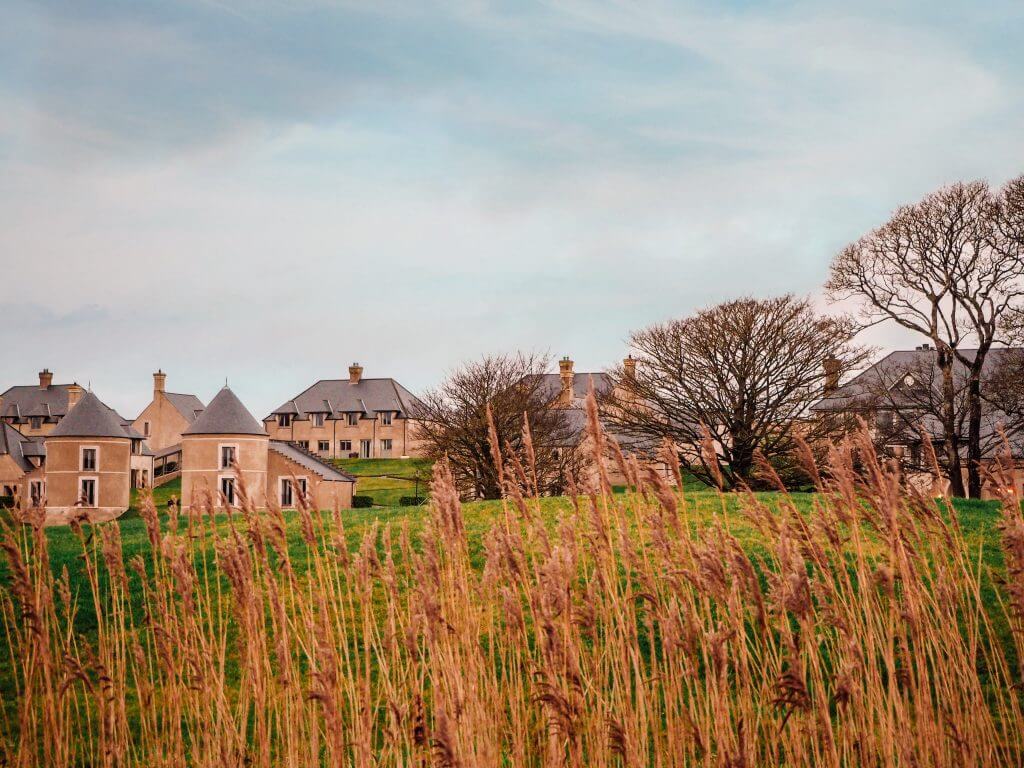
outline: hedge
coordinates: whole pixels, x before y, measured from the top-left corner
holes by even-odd
[[[422,504],[426,501],[425,497],[407,496],[403,496],[399,498],[399,506],[418,506]]]
[[[373,499],[371,496],[363,495],[354,495],[352,501],[352,508],[368,508],[373,506]]]

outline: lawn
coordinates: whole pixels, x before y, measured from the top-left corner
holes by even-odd
[[[370,497],[375,507],[397,507],[403,497],[425,498],[427,496],[432,463],[426,459],[340,459],[332,462],[344,471],[357,477],[356,494]]]

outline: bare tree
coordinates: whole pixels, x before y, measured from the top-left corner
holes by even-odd
[[[989,349],[1000,341],[1001,319],[1022,295],[1024,270],[1021,235],[1021,178],[994,195],[985,182],[958,183],[939,190],[915,204],[901,207],[888,222],[843,250],[834,261],[826,287],[834,297],[856,297],[861,301],[863,325],[868,326],[889,320],[926,337],[934,344],[942,380],[941,441],[953,495],[964,495],[962,449],[967,448],[968,491],[972,497],[980,495],[982,407],[981,377]],[[968,424],[966,440],[957,428],[955,360],[968,368]]]
[[[811,442],[836,430],[830,417],[812,418],[808,408],[824,394],[823,361],[830,358],[834,378],[864,362],[867,351],[850,344],[857,327],[848,319],[819,317],[808,301],[790,295],[764,300],[746,298],[703,309],[692,316],[655,325],[631,334],[636,364],[611,372],[616,385],[602,397],[603,419],[617,432],[640,439],[670,439],[679,449],[681,462],[698,477],[711,485],[720,462],[724,481],[732,488],[742,483],[756,487],[764,481],[756,471],[758,452],[782,469],[790,468],[797,434]],[[700,449],[706,429],[718,453],[714,458]]]
[[[415,416],[420,422],[418,437],[428,457],[435,459],[448,458],[462,493],[469,498],[488,499],[500,498],[502,490],[493,459],[487,411],[490,407],[499,447],[503,452],[510,449],[526,463],[523,429],[524,419],[528,420],[540,494],[558,492],[568,473],[576,470],[576,446],[579,436],[572,426],[568,412],[558,406],[559,388],[548,386],[543,376],[550,362],[547,356],[519,353],[512,355],[492,355],[465,364],[451,374],[436,388],[423,395]]]

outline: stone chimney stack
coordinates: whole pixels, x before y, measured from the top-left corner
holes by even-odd
[[[158,371],[153,374],[153,385],[154,399],[157,394],[165,392],[166,376],[162,369],[158,369]]]
[[[39,388],[46,391],[52,384],[53,375],[48,368],[45,368],[39,372]]]
[[[559,405],[562,407],[571,407],[574,397],[574,363],[567,355],[559,361],[561,388],[559,398]]]
[[[637,361],[630,355],[623,361],[624,377],[630,380],[634,380],[636,375],[636,365]]]
[[[76,405],[82,396],[84,391],[82,387],[76,383],[71,384],[68,388],[68,412]]]
[[[841,362],[833,356],[824,359],[823,363],[824,375],[824,393],[826,396],[831,394],[837,390],[839,386],[841,367]]]
[[[362,376],[363,368],[358,362],[355,362],[349,366],[349,384],[358,384],[360,381]]]

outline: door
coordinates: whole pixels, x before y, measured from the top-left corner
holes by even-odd
[[[372,440],[364,439],[360,441],[360,458],[370,458],[372,453]]]

